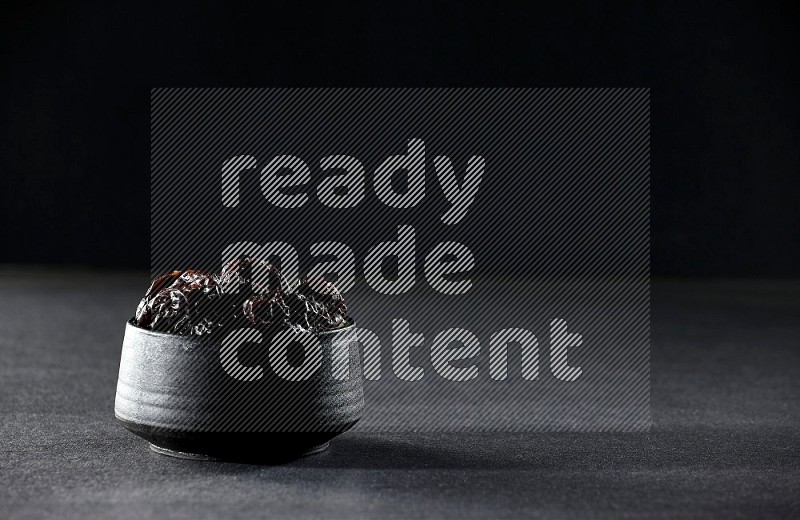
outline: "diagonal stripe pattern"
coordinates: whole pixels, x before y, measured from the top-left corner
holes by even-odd
[[[649,89],[639,88],[599,89],[360,89],[312,88],[308,89],[154,89],[151,93],[151,268],[153,276],[178,268],[202,268],[218,271],[231,245],[246,242],[285,266],[307,275],[320,262],[333,261],[319,252],[338,251],[349,257],[345,297],[357,327],[351,334],[352,347],[362,349],[366,409],[357,429],[377,430],[639,431],[649,429],[649,215]],[[227,422],[180,424],[185,429],[260,431],[275,424],[258,418],[259,404],[244,390],[226,395]],[[215,363],[227,362],[254,386],[273,373],[294,373],[287,364],[256,368],[238,363],[220,342],[205,341]],[[187,379],[175,372],[188,396],[215,391],[204,379]],[[289,431],[314,431],[299,415],[279,418]],[[446,275],[452,264],[435,262],[449,253],[460,259],[462,275]],[[400,242],[404,251],[393,265],[380,262]],[[467,360],[447,365],[456,350]],[[254,333],[243,328],[241,341]],[[558,347],[572,337],[574,346]]]

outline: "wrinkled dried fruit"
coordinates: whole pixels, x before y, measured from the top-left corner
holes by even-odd
[[[322,279],[306,279],[298,281],[292,289],[273,265],[264,260],[248,257],[243,257],[227,263],[219,276],[198,270],[176,271],[163,275],[154,280],[137,309],[134,321],[136,325],[156,331],[185,335],[200,335],[209,334],[222,328],[252,325],[262,328],[294,329],[316,332],[340,327],[347,323],[347,308],[343,298],[333,285]]]
[[[277,324],[284,324],[290,317],[290,310],[283,300],[283,295],[278,291],[272,291],[267,293],[252,296],[243,302],[243,313],[251,323],[270,327]]]
[[[333,285],[323,279],[306,279],[299,282],[292,293],[285,297],[290,310],[290,321],[292,326],[308,330],[317,330],[335,328],[345,323],[347,316],[347,308],[343,298]]]
[[[135,320],[138,326],[157,331],[178,334],[206,334],[212,332],[218,326],[223,315],[221,293],[216,276],[197,270],[175,271],[157,278],[151,285],[136,311]]]

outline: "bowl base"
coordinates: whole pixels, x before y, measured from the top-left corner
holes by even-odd
[[[149,446],[152,451],[159,454],[176,458],[199,461],[226,461],[231,459],[200,453],[194,453],[175,450],[159,446],[149,442]],[[326,442],[296,454],[293,458],[301,458],[319,453],[328,449],[330,443]]]
[[[311,432],[213,432],[172,430],[119,419],[123,426],[144,439],[151,445],[152,451],[173,457],[196,460],[241,462],[259,464],[281,464],[303,456],[314,454],[324,450],[331,439],[351,428],[356,421],[331,427],[331,431]]]

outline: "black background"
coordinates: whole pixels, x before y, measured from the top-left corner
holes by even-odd
[[[143,518],[169,514],[175,518],[254,517],[270,514],[288,517],[562,517],[709,518],[797,517],[800,482],[798,466],[799,286],[797,280],[654,280],[653,289],[651,400],[654,425],[650,433],[465,434],[456,432],[379,435],[352,431],[334,440],[329,451],[279,467],[215,463],[197,464],[149,453],[144,442],[115,423],[112,413],[123,325],[145,285],[149,256],[149,96],[152,86],[631,86],[652,88],[652,268],[656,275],[787,277],[800,275],[798,106],[797,21],[786,4],[762,2],[581,4],[471,3],[448,1],[315,6],[286,2],[222,8],[222,2],[161,3],[33,2],[0,5],[0,262],[138,268],[141,273],[70,273],[59,270],[0,269],[0,343],[0,438],[0,510],[17,516],[67,518]]]
[[[469,4],[450,2],[361,3],[346,7],[339,3],[317,6],[288,3],[222,8],[222,1],[179,4],[33,3],[3,7],[0,127],[2,161],[0,262],[68,264],[148,268],[149,253],[149,90],[157,86],[636,86],[652,88],[652,270],[655,275],[790,276],[800,275],[800,239],[798,122],[796,32],[787,4],[757,3],[583,5]]]

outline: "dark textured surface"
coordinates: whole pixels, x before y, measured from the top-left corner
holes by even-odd
[[[653,287],[652,373],[652,432],[643,434],[470,434],[426,433],[379,434],[351,431],[335,439],[328,451],[281,466],[263,466],[178,460],[148,452],[143,441],[123,429],[113,418],[113,403],[123,328],[148,281],[147,275],[3,271],[0,275],[0,491],[0,518],[123,518],[382,517],[683,517],[798,517],[800,505],[800,282],[658,280]]]

